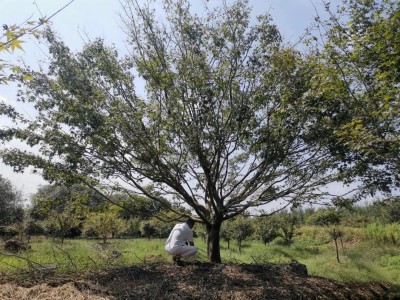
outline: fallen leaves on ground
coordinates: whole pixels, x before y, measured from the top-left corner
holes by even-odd
[[[191,263],[181,267],[168,263],[152,263],[121,267],[100,271],[67,275],[53,274],[46,277],[39,277],[31,276],[23,281],[21,277],[5,280],[0,280],[0,299],[4,300],[27,299],[55,300],[62,299],[112,300],[121,299],[305,299],[397,299],[400,295],[397,288],[387,283],[374,282],[370,283],[348,282],[344,283],[325,278],[308,276],[306,267],[296,261],[286,264],[216,264],[200,262]]]

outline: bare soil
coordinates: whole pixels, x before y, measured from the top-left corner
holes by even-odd
[[[200,262],[191,263],[181,267],[168,263],[163,262],[134,265],[130,267],[119,267],[101,271],[66,275],[52,274],[31,274],[27,276],[10,277],[0,274],[0,299],[4,300],[31,299],[49,299],[53,300],[64,299],[85,300],[116,299],[284,299],[400,299],[399,287],[387,283],[371,282],[367,283],[351,282],[344,283],[320,277],[308,276],[306,267],[296,261],[286,264],[216,264]]]

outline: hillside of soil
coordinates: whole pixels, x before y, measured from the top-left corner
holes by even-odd
[[[215,264],[200,262],[191,263],[184,266],[177,266],[170,263],[154,263],[135,265],[128,267],[113,268],[108,270],[67,275],[47,274],[36,272],[26,276],[10,277],[0,273],[0,296],[1,300],[32,299],[50,300],[72,299],[76,300],[125,299],[292,299],[400,299],[399,287],[393,286],[387,283],[363,283],[351,282],[344,283],[325,278],[308,276],[306,267],[296,261],[286,264],[264,264],[260,265],[250,264]]]

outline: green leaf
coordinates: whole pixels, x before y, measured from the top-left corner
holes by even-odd
[[[15,48],[16,49],[24,50],[23,49],[21,45],[22,41],[18,40],[19,39],[15,39],[10,43],[10,47],[13,52],[14,52]]]
[[[22,77],[23,81],[29,81],[33,79],[33,76],[30,74],[26,74]]]

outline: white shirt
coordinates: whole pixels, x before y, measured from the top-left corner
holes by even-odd
[[[165,244],[165,248],[167,251],[172,249],[177,246],[182,246],[187,242],[192,242],[193,240],[193,232],[187,223],[185,223],[187,222],[175,225],[170,234]]]

